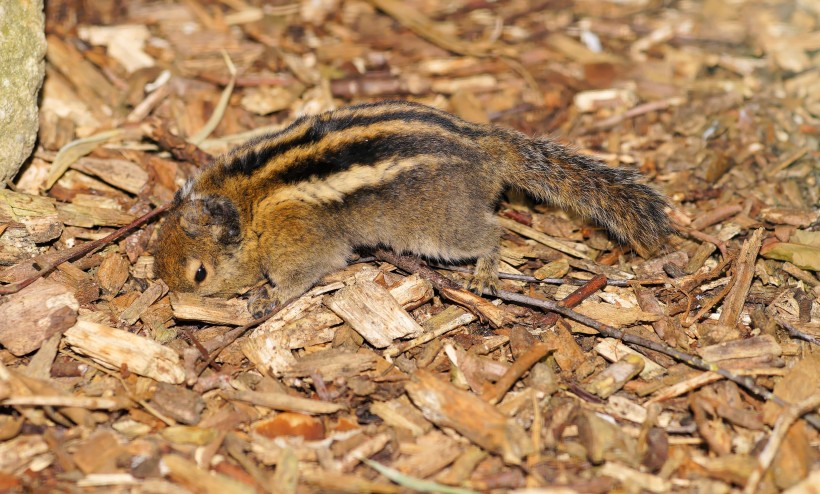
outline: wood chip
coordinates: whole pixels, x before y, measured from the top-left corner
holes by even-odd
[[[183,381],[185,374],[176,352],[151,340],[124,331],[81,319],[72,327],[65,331],[65,340],[75,351],[89,356],[102,365],[115,370],[125,370],[163,382],[177,384]]]
[[[377,349],[389,346],[394,339],[419,336],[424,329],[410,317],[401,307],[386,289],[374,283],[363,280],[359,280],[356,284],[344,288],[326,301],[326,305],[330,308]]]
[[[512,464],[520,464],[522,458],[531,452],[532,443],[522,428],[499,412],[495,408],[474,395],[458,389],[440,380],[427,371],[418,371],[412,375],[413,380],[406,385],[407,393],[426,418],[438,426],[452,428],[480,446],[501,455],[505,462]],[[470,414],[464,414],[464,410],[470,410]]]

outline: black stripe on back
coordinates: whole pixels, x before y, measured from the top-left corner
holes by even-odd
[[[356,114],[355,110],[370,108],[378,108],[386,103],[365,104],[348,107],[355,113],[339,115],[331,114],[331,118],[326,120],[321,118],[324,114],[299,118],[286,128],[276,133],[257,138],[232,152],[226,165],[227,174],[239,174],[250,175],[276,156],[296,147],[314,144],[329,134],[357,127],[365,127],[376,123],[396,120],[408,122],[425,122],[442,128],[450,132],[474,139],[484,136],[487,132],[479,127],[464,122],[460,124],[457,117],[452,117],[420,104],[402,102],[396,111],[378,115],[366,115]],[[297,126],[302,125],[307,118],[314,123],[304,132],[270,146],[260,146],[265,140],[274,140],[285,135]],[[379,161],[375,159],[370,162]]]
[[[396,160],[424,155],[445,156],[455,156],[475,162],[481,160],[481,151],[458,140],[430,133],[412,135],[394,134],[380,138],[363,140],[351,143],[341,148],[331,149],[320,155],[312,156],[308,159],[300,162],[295,166],[282,171],[277,178],[288,185],[314,179],[322,179],[336,173],[346,171],[355,165],[368,166],[388,160]]]

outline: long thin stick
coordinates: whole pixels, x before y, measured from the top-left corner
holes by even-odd
[[[61,251],[54,259],[44,266],[37,267],[37,273],[26,279],[18,282],[8,284],[0,287],[0,295],[6,295],[15,293],[28,286],[38,279],[48,274],[63,263],[77,259],[86,255],[118,239],[130,231],[148,222],[166,210],[170,207],[170,202],[154,209],[126,225],[106,236],[100,239],[78,245],[72,248]]]
[[[603,335],[659,352],[679,360],[693,367],[703,370],[713,372],[737,384],[755,395],[784,407],[791,405],[780,398],[764,387],[757,385],[751,377],[743,377],[694,355],[688,354],[661,343],[655,342],[635,335],[629,334],[577,312],[554,301],[538,299],[513,292],[500,290],[495,293],[486,290],[485,295],[494,296],[504,300],[540,308],[544,310],[557,313],[594,329]],[[406,270],[419,273],[425,279],[432,270],[423,266],[422,270],[418,260],[409,256],[400,256],[388,251],[381,250],[376,256]],[[804,418],[820,431],[820,416],[813,414],[806,414]],[[432,272],[438,278],[443,278],[448,281],[435,280],[443,284],[455,284],[455,282],[438,273]]]
[[[713,372],[735,383],[754,394],[784,407],[792,406],[780,398],[764,387],[757,385],[751,377],[737,375],[730,371],[696,356],[680,351],[669,346],[627,333],[577,312],[556,302],[538,299],[512,292],[500,291],[494,295],[501,299],[538,307],[548,311],[556,312],[564,316],[594,329],[603,335],[659,352],[679,360],[693,367],[703,370]],[[807,414],[804,418],[820,431],[820,417],[813,414]]]

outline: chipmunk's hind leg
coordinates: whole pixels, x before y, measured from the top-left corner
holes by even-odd
[[[497,293],[499,280],[497,274],[500,257],[499,253],[502,230],[498,224],[494,211],[488,210],[480,214],[484,215],[477,221],[465,222],[454,231],[447,244],[456,250],[449,257],[456,259],[476,259],[476,265],[471,282],[468,288],[478,294],[488,291],[494,294]]]

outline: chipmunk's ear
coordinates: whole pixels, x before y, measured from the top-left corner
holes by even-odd
[[[210,236],[213,240],[222,244],[229,244],[239,242],[241,235],[239,212],[231,200],[223,196],[210,195],[205,197],[195,198],[190,198],[182,204],[180,212],[179,223],[185,233],[192,237]]]

